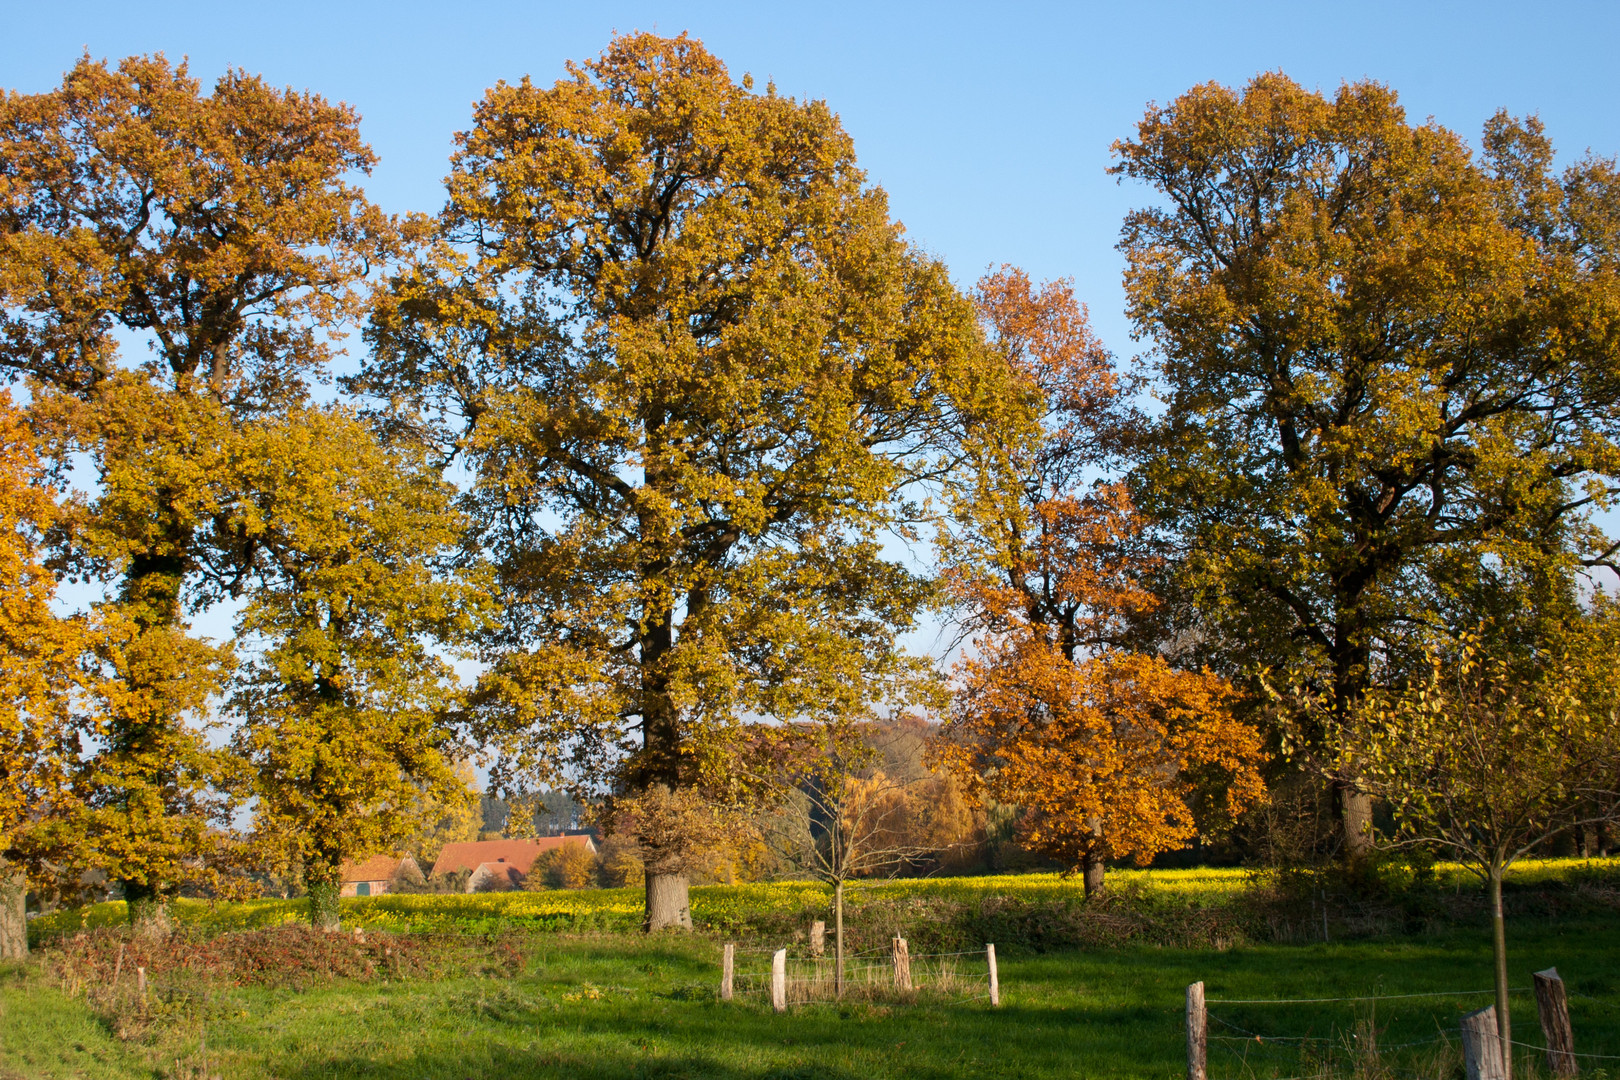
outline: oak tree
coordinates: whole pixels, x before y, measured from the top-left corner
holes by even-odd
[[[1021,428],[1023,399],[976,331],[972,309],[940,264],[906,243],[830,108],[738,82],[695,39],[628,35],[551,87],[501,84],[488,92],[456,145],[439,242],[398,279],[372,321],[373,356],[357,386],[384,398],[400,435],[434,440],[468,464],[478,548],[498,558],[502,631],[488,639],[475,723],[505,746],[497,781],[525,773],[529,787],[591,779],[629,795],[659,787],[678,793],[724,767],[727,741],[742,717],[864,716],[876,700],[914,698],[928,671],[897,644],[929,587],[883,551],[884,536],[927,515],[926,494],[955,479],[967,446],[988,427]],[[648,865],[648,927],[678,924],[687,905],[685,872],[675,863]]]
[[[300,870],[310,901],[310,920],[317,929],[337,929],[341,865],[399,846],[423,825],[423,810],[468,794],[457,770],[453,734],[445,724],[459,684],[449,662],[456,642],[467,640],[486,603],[480,582],[452,572],[444,563],[463,532],[449,488],[416,450],[379,447],[367,428],[345,409],[335,408],[294,410],[284,421],[244,425],[238,441],[237,487],[245,496],[233,506],[232,530],[255,550],[250,570],[257,582],[239,619],[240,638],[255,647],[230,703],[239,722],[232,743],[251,770],[255,831],[263,847]]]
[[[1540,122],[1496,115],[1485,127],[1479,152],[1438,123],[1410,124],[1393,91],[1374,82],[1347,84],[1328,97],[1269,72],[1239,90],[1207,83],[1147,112],[1134,137],[1115,144],[1116,174],[1148,184],[1158,201],[1128,215],[1121,237],[1129,313],[1138,332],[1153,343],[1164,405],[1155,450],[1138,473],[1137,502],[1174,542],[1179,629],[1228,675],[1254,666],[1303,672],[1331,694],[1330,728],[1345,723],[1369,688],[1397,682],[1418,658],[1414,627],[1473,624],[1473,592],[1493,592],[1495,575],[1545,580],[1555,592],[1581,567],[1614,566],[1616,548],[1590,516],[1609,504],[1620,462],[1614,418],[1620,399],[1620,190],[1613,162],[1588,156],[1558,174]],[[1370,845],[1370,800],[1352,772],[1337,779],[1347,852],[1357,858]]]
[[[198,723],[232,665],[232,652],[189,634],[185,617],[240,587],[250,544],[232,531],[227,466],[240,423],[294,406],[337,346],[333,331],[359,310],[361,278],[390,235],[390,225],[350,181],[373,164],[353,110],[234,71],[220,78],[207,94],[188,70],[159,56],[127,58],[115,67],[84,57],[51,92],[0,97],[0,368],[34,383],[34,416],[62,458],[82,450],[97,476],[95,496],[69,531],[78,570],[108,583],[127,634],[104,654],[127,693],[84,768],[92,790],[87,844],[129,900],[132,920],[158,919],[161,900],[196,861],[209,821],[220,821],[221,760],[204,739]],[[133,340],[147,345],[146,357],[122,351]]]
[[[1025,629],[984,644],[978,657],[963,664],[961,692],[951,724],[953,738],[944,753],[982,794],[1022,808],[1017,830],[1019,842],[1081,873],[1088,897],[1102,889],[1106,865],[1129,857],[1144,865],[1156,854],[1182,847],[1203,832],[1193,810],[1201,787],[1222,792],[1212,810],[1229,821],[1266,794],[1259,766],[1264,756],[1259,731],[1232,715],[1234,692],[1230,684],[1212,673],[1175,670],[1161,655],[1109,651],[1071,661],[1043,635]]]

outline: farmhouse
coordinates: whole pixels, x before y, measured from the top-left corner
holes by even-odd
[[[436,876],[470,869],[465,891],[502,891],[521,887],[536,859],[547,852],[570,845],[581,845],[591,854],[596,854],[596,847],[591,837],[585,833],[563,836],[448,843],[441,851],[431,873]]]
[[[385,855],[375,855],[359,863],[344,863],[341,868],[341,879],[340,896],[372,896],[381,895],[390,891],[390,883],[401,868],[408,862],[412,868],[417,868],[415,861],[410,855],[403,858]]]

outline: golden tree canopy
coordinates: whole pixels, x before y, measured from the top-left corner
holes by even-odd
[[[983,345],[970,306],[939,263],[905,243],[880,190],[865,183],[849,138],[827,106],[738,83],[695,39],[628,35],[551,87],[501,84],[489,91],[457,144],[441,236],[393,286],[370,331],[376,355],[357,385],[405,408],[395,428],[465,454],[474,474],[478,543],[497,560],[505,626],[488,640],[478,717],[506,742],[509,766],[541,773],[565,761],[601,776],[624,754],[631,786],[687,784],[716,760],[740,716],[864,715],[873,700],[925,694],[928,673],[898,646],[928,586],[882,553],[882,532],[923,517],[925,485],[951,482],[969,445],[988,427],[1027,429],[1021,388]]]

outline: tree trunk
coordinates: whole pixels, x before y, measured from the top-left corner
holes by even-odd
[[[630,765],[628,779],[633,790],[644,791],[656,785],[666,785],[672,794],[682,787],[681,737],[678,710],[668,691],[668,674],[663,668],[663,659],[675,646],[673,610],[668,607],[644,612],[645,623],[640,638],[642,749]],[[649,933],[667,929],[692,930],[688,881],[684,866],[673,865],[657,870],[648,865],[645,876],[644,930]],[[662,581],[668,569],[667,560],[655,559],[641,567],[641,579],[651,595],[663,595]],[[656,472],[648,471],[647,483],[650,488],[658,488]],[[644,536],[655,526],[644,518],[640,525]],[[661,421],[648,425],[655,428]]]
[[[1346,859],[1354,865],[1364,864],[1373,852],[1372,821],[1372,800],[1370,796],[1351,787],[1345,780],[1341,785],[1341,818],[1344,834]]]
[[[0,960],[17,960],[27,958],[28,952],[26,908],[27,880],[22,874],[8,868],[0,869]]]
[[[1502,902],[1502,867],[1493,865],[1489,869],[1488,877],[1493,936],[1494,980],[1496,1021],[1502,1051],[1505,1080],[1512,1080],[1512,1050],[1509,1008],[1509,992],[1504,920]]]
[[[137,936],[146,937],[162,937],[167,935],[172,928],[165,902],[159,890],[149,883],[126,880],[121,883],[126,903],[128,922]]]
[[[1369,654],[1357,637],[1356,602],[1370,577],[1358,574],[1351,580],[1341,580],[1336,584],[1335,619],[1333,634],[1333,682],[1334,704],[1332,721],[1344,731],[1350,725],[1365,696],[1367,689]],[[1353,867],[1363,867],[1373,852],[1371,797],[1356,788],[1356,774],[1349,772],[1338,777],[1334,785],[1343,835],[1345,860]]]
[[[340,930],[339,884],[332,880],[322,880],[308,882],[309,915],[311,926],[317,931],[334,932]]]
[[[843,996],[845,980],[845,954],[843,913],[844,883],[841,879],[834,883],[835,958],[835,994],[840,1000]]]
[[[174,628],[181,618],[181,596],[188,567],[184,555],[192,540],[192,530],[181,524],[166,492],[159,493],[161,541],[153,549],[135,553],[126,568],[118,599],[142,639],[124,648],[125,656],[138,655],[146,642]],[[166,737],[177,722],[170,712],[168,690],[150,682],[151,675],[139,665],[127,670],[117,671],[129,691],[127,701],[144,703],[127,710],[116,710],[108,717],[107,750],[135,764],[135,785],[149,784],[160,792],[173,790],[178,771],[172,756],[165,752]],[[163,894],[164,880],[156,877],[163,858],[151,859],[152,849],[140,835],[154,823],[133,819],[137,802],[129,787],[113,786],[109,793],[127,832],[118,838],[118,845],[131,848],[125,866],[148,875],[145,880],[122,879],[129,923],[139,937],[164,937],[172,930]],[[160,800],[158,831],[167,831],[161,818],[177,811],[168,798]]]
[[[649,868],[645,876],[645,917],[644,928],[648,933],[671,928],[691,931],[693,925],[690,912],[688,876],[684,873],[655,872]]]
[[[1085,896],[1088,900],[1103,891],[1104,885],[1106,866],[1105,860],[1088,855],[1084,857],[1082,869]]]

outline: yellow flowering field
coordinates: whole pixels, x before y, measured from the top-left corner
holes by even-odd
[[[624,888],[440,895],[389,895],[341,900],[344,925],[389,930],[456,930],[486,932],[507,927],[575,931],[618,931],[639,927],[643,901],[641,889]],[[1033,904],[1077,900],[1083,895],[1080,879],[1053,873],[852,882],[845,896],[852,913],[874,903],[898,904],[945,901],[973,905],[996,898]],[[828,909],[831,888],[816,882],[785,881],[693,887],[691,893],[694,922],[701,928],[721,931]],[[1107,887],[1150,904],[1219,906],[1235,899],[1254,882],[1251,872],[1240,868],[1199,868],[1179,870],[1111,869]],[[304,920],[308,907],[303,899],[261,899],[232,903],[179,898],[171,906],[176,921],[216,930],[261,928]],[[31,937],[37,938],[124,921],[124,903],[115,901],[55,912],[31,921]],[[1608,874],[1620,868],[1620,859],[1588,860],[1571,858],[1527,860],[1517,865],[1510,879],[1525,884],[1563,880],[1586,873]],[[1439,863],[1433,870],[1436,885],[1470,887],[1475,879],[1461,866]]]

